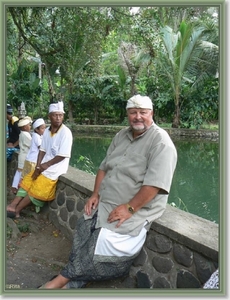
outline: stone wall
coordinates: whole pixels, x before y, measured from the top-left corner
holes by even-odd
[[[130,271],[129,277],[126,279],[130,288],[201,288],[206,281],[218,266],[218,225],[212,222],[183,211],[168,205],[166,210],[162,217],[155,221],[152,225],[143,248],[141,252],[134,262]],[[93,188],[95,176],[86,173],[75,168],[69,167],[68,173],[60,177],[57,188],[56,199],[49,204],[49,215],[50,221],[70,239],[72,239],[77,219],[82,215],[84,205],[87,198],[91,195]]]

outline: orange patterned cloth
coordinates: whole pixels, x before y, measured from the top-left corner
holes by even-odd
[[[20,185],[20,187],[27,191],[28,195],[42,201],[51,201],[55,199],[56,187],[57,181],[59,180],[52,180],[46,177],[42,174],[39,175],[36,180],[32,180],[32,175],[34,171],[32,171],[24,177]]]

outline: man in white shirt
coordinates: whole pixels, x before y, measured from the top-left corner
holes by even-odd
[[[24,177],[20,185],[20,187],[12,203],[7,206],[7,216],[13,218],[20,217],[21,210],[32,203],[36,206],[36,211],[39,211],[40,207],[44,206],[45,202],[55,200],[56,186],[59,176],[67,172],[71,153],[73,137],[72,138],[72,133],[68,127],[63,124],[64,115],[63,102],[54,103],[49,105],[49,118],[51,123],[50,127],[45,130],[39,152],[35,171],[32,171]]]

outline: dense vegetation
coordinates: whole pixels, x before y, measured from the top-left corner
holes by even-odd
[[[198,127],[205,122],[210,122],[218,120],[218,104],[219,82],[218,74],[219,58],[219,48],[218,7],[195,6],[191,7],[153,7],[143,7],[136,9],[130,7],[114,6],[110,7],[74,6],[65,7],[61,6],[53,7],[12,7],[7,7],[7,100],[16,110],[23,100],[25,104],[27,112],[33,118],[42,116],[46,117],[49,103],[61,99],[65,102],[66,119],[69,123],[112,124],[126,124],[126,118],[125,105],[128,98],[137,93],[148,95],[154,100],[156,122],[170,122],[173,127]]]

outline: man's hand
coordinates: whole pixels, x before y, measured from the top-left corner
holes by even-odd
[[[49,168],[50,166],[49,162],[47,162],[40,164],[40,166],[39,167],[41,172],[42,172]]]
[[[96,209],[98,205],[99,201],[99,196],[97,195],[93,195],[88,199],[87,203],[86,203],[84,208],[85,214],[89,216],[90,214],[91,216],[92,209]]]
[[[127,204],[123,204],[121,205],[120,205],[113,210],[112,211],[109,215],[107,220],[108,220],[109,223],[116,221],[120,220],[119,221],[116,226],[117,229],[123,222],[133,216],[132,215],[128,210],[127,208]]]
[[[32,180],[36,180],[39,175],[41,174],[41,170],[36,168],[35,169],[32,175]]]
[[[48,166],[50,166],[48,162],[41,164],[38,166],[36,166],[34,173],[32,175],[32,179],[35,180],[36,180],[39,175],[44,171],[50,167]]]

